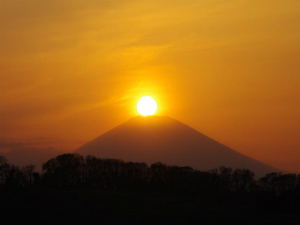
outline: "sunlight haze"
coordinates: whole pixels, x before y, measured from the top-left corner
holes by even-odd
[[[24,146],[49,147],[71,151],[120,124],[137,115],[137,102],[143,96],[152,96],[159,106],[155,115],[166,115],[176,119],[241,153],[275,167],[294,172],[300,172],[300,40],[300,0],[208,0],[166,0],[156,1],[126,0],[122,1],[110,0],[63,0],[42,1],[38,0],[0,0],[0,141],[2,148],[6,151],[17,143]]]

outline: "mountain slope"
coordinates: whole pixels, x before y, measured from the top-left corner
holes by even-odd
[[[164,116],[159,116],[143,117],[139,116],[133,118],[80,147],[74,152],[84,155],[93,155],[103,158],[113,158],[120,159],[127,161],[145,162],[149,164],[160,161],[169,165],[190,166],[196,169],[205,170],[216,168],[220,166],[225,166],[235,168],[246,168],[254,171],[257,177],[262,176],[267,173],[279,170],[270,166],[241,154],[219,143],[188,126],[174,119]]]
[[[10,163],[21,167],[27,165],[31,164],[36,165],[36,171],[42,172],[42,164],[49,160],[50,159],[66,152],[64,151],[49,147],[44,149],[41,149],[33,147],[21,147],[19,148],[15,148],[8,152],[4,153],[3,154],[0,150],[0,155],[3,155],[8,161]]]

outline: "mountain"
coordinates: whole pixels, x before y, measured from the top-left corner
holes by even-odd
[[[50,159],[67,152],[50,147],[43,149],[32,147],[26,147],[16,146],[18,147],[12,149],[8,152],[5,153],[0,151],[0,155],[3,155],[8,161],[10,163],[21,167],[30,164],[36,165],[36,171],[42,171],[42,164],[49,160]]]
[[[110,158],[121,159],[125,161],[141,162],[145,162],[149,164],[160,161],[168,165],[186,166],[190,166],[195,169],[204,170],[208,170],[222,166],[237,168],[244,168],[252,170],[258,178],[270,172],[278,172],[279,170],[275,168],[239,153],[220,143],[204,135],[192,128],[176,120],[166,116],[151,116],[145,117],[139,116],[133,118],[98,137],[75,150],[75,152],[84,155],[92,155],[103,158]]]

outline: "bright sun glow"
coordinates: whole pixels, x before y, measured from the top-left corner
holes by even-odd
[[[143,116],[153,115],[156,111],[157,110],[157,106],[156,102],[152,97],[148,96],[145,96],[139,99],[137,106],[137,111]]]

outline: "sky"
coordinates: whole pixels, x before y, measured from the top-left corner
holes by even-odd
[[[52,147],[71,151],[120,124],[137,115],[136,105],[139,98],[148,94],[157,100],[158,107],[157,115],[167,115],[192,127],[204,134],[248,156],[287,171],[300,172],[300,7],[300,0],[165,0],[63,0],[0,0],[0,146],[4,150],[8,150],[10,146],[37,146],[41,148]]]

